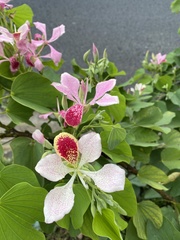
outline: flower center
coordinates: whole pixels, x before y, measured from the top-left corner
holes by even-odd
[[[77,161],[79,156],[78,147],[78,143],[76,138],[72,135],[68,133],[64,132],[56,136],[54,140],[54,147],[56,152],[59,156],[63,158],[67,161],[72,164],[75,164]]]

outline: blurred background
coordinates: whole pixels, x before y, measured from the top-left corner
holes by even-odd
[[[71,59],[75,58],[79,65],[84,66],[82,58],[83,54],[92,47],[93,42],[99,49],[100,56],[102,56],[103,50],[107,49],[109,60],[114,61],[119,70],[124,70],[127,75],[121,77],[120,81],[124,81],[128,79],[134,74],[135,70],[141,67],[141,63],[145,55],[148,50],[152,53],[156,54],[160,52],[164,54],[168,53],[178,47],[180,47],[180,37],[177,31],[180,26],[180,14],[172,14],[170,8],[171,0],[48,0],[50,1],[42,0],[15,0],[11,3],[16,6],[26,3],[31,7],[34,13],[34,21],[46,23],[48,36],[50,37],[53,28],[64,23],[67,32],[52,45],[59,51],[62,52],[65,62],[60,72],[66,71],[72,73]]]

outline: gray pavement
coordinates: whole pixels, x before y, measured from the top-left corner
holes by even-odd
[[[136,69],[141,67],[141,63],[147,50],[154,53],[162,52],[162,54],[167,53],[180,46],[180,37],[177,33],[180,23],[180,14],[172,14],[170,8],[171,0],[48,0],[17,0],[11,2],[15,5],[19,5],[25,3],[31,6],[35,14],[34,21],[39,21],[47,24],[48,33],[50,36],[52,28],[62,24],[66,25],[66,32],[58,41],[54,43],[54,46],[63,53],[63,58],[65,61],[62,71],[72,72],[70,61],[75,57],[78,63],[83,64],[82,57],[84,52],[91,48],[93,41],[98,48],[101,54],[106,47],[110,61],[114,61],[120,70],[126,70],[127,77],[122,77],[120,81],[130,78]]]

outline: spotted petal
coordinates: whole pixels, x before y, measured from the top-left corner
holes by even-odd
[[[61,133],[55,137],[54,142],[54,147],[56,152],[59,156],[63,158],[70,163],[73,164],[77,162],[79,154],[78,149],[77,139],[72,135],[66,132],[63,132]]]
[[[76,104],[72,106],[66,111],[65,116],[65,122],[70,126],[76,127],[77,126],[81,123],[82,118],[83,114],[83,106],[80,104]]]
[[[72,170],[64,165],[60,157],[56,154],[50,154],[46,156],[39,161],[36,166],[35,169],[40,175],[51,181],[53,181],[55,182],[64,178],[66,175],[67,174],[72,171]]]
[[[83,173],[93,179],[94,182],[96,186],[105,192],[111,193],[112,192],[119,191],[124,189],[125,181],[125,171],[116,165],[114,164],[106,164],[105,166],[98,171],[93,172],[89,171],[82,171]]]
[[[84,135],[80,138],[78,142],[79,150],[79,151],[81,154],[80,166],[81,166],[89,162],[93,162],[99,158],[101,154],[102,148],[101,143],[101,139],[99,134],[94,132],[91,132]]]
[[[70,212],[74,204],[74,195],[72,187],[73,185],[74,177],[72,177],[70,181],[65,185],[61,187],[56,187],[48,193],[45,199],[44,209],[45,221],[47,223],[51,223],[55,221],[57,221],[61,219],[67,214]]]

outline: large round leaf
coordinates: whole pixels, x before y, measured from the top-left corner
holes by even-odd
[[[60,93],[52,86],[51,85],[51,81],[37,73],[32,72],[28,72],[20,75],[16,77],[12,84],[11,93],[12,98],[19,103],[25,106],[33,109],[41,113],[49,112],[52,108],[56,108],[57,102],[57,96],[60,100],[61,96]]]
[[[8,191],[0,198],[0,232],[1,240],[25,240],[23,239],[30,240],[45,240],[44,235],[33,228],[32,225],[37,221],[43,221],[44,218],[42,208],[43,210],[44,199],[47,193],[45,189],[38,187],[34,187],[27,183],[19,183],[14,186]]]

